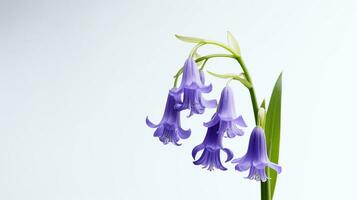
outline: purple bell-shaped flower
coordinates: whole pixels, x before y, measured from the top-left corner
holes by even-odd
[[[195,114],[202,114],[206,108],[214,108],[217,104],[216,100],[206,100],[202,97],[202,93],[208,93],[212,91],[212,84],[205,86],[204,83],[204,76],[203,72],[199,72],[199,71],[195,62],[190,56],[186,61],[183,68],[183,73],[181,83],[179,87],[171,90],[170,93],[176,96],[183,94],[183,102],[176,105],[176,108],[181,111],[182,110],[189,109],[190,111],[189,117]]]
[[[220,125],[218,131],[219,134],[224,134],[222,133],[227,132],[227,137],[232,138],[236,136],[236,135],[241,136],[244,134],[243,130],[239,128],[242,127],[247,127],[247,126],[241,115],[237,117],[235,109],[233,92],[231,88],[228,85],[222,90],[220,99],[217,112],[216,113],[210,121],[206,123],[204,123],[204,126],[209,127],[216,125],[218,122]]]
[[[268,179],[265,172],[265,167],[269,167],[273,169],[278,173],[281,173],[281,167],[274,163],[270,162],[269,157],[268,159],[267,151],[265,135],[264,131],[261,127],[257,126],[253,130],[250,137],[248,149],[246,155],[241,158],[235,159],[231,163],[237,163],[235,169],[239,171],[245,171],[249,169],[249,174],[246,178],[264,182]]]
[[[150,127],[153,128],[157,128],[155,132],[154,133],[154,137],[159,137],[159,140],[165,144],[167,144],[170,142],[176,145],[180,145],[182,144],[178,144],[179,139],[185,139],[189,137],[191,133],[191,130],[185,130],[181,128],[180,115],[180,111],[174,108],[176,104],[181,102],[180,97],[178,96],[174,96],[169,93],[168,95],[166,104],[164,114],[160,123],[156,125],[151,122],[148,118],[147,116],[146,120],[146,124]]]
[[[193,162],[196,165],[203,165],[205,169],[206,168],[211,171],[215,168],[223,170],[227,170],[228,169],[224,167],[221,162],[220,155],[221,150],[223,150],[227,155],[226,163],[227,162],[233,159],[233,153],[230,149],[226,148],[223,148],[222,144],[223,134],[217,134],[218,129],[219,127],[219,123],[217,123],[217,124],[208,128],[204,141],[193,149],[192,154],[193,158],[195,159],[197,153],[203,149],[203,152],[199,159]]]

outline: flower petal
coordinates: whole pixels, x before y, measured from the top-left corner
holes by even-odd
[[[169,91],[170,94],[174,96],[180,95],[182,93],[183,89],[181,86],[178,88],[174,88]]]
[[[154,133],[154,137],[161,137],[163,135],[164,131],[164,126],[159,126],[161,127],[158,127]]]
[[[241,158],[237,158],[232,160],[231,163],[238,163],[245,157]]]
[[[267,176],[265,172],[265,169],[259,169],[257,170],[257,174],[259,177],[260,181],[265,182],[266,182],[268,177]]]
[[[252,165],[250,161],[244,158],[244,159],[239,160],[238,164],[235,166],[235,169],[239,171],[245,171],[251,167]],[[234,160],[233,162],[235,162]]]
[[[201,97],[201,102],[204,107],[209,108],[215,108],[217,105],[217,101],[215,100],[206,100],[202,98]]]
[[[214,159],[213,161],[216,168],[226,171],[224,170],[227,170],[227,168],[225,168],[222,164],[220,160],[220,153],[221,152],[217,151],[213,153],[214,155]]]
[[[228,122],[224,121],[220,121],[219,128],[217,132],[218,133],[222,134],[227,130],[228,126]]]
[[[174,143],[176,146],[180,146],[183,145],[177,142],[178,141],[173,141],[173,145]]]
[[[194,165],[199,165],[203,163],[207,163],[207,160],[210,155],[210,152],[209,152],[205,150],[204,150],[200,158],[192,163],[196,164]]]
[[[212,88],[212,84],[208,84],[210,85],[199,88],[199,91],[203,93],[207,93],[211,92],[213,87]]]
[[[200,145],[198,145],[195,147],[194,148],[192,151],[192,157],[195,159],[197,152],[201,151],[204,147],[203,143],[202,145],[201,143]]]
[[[157,125],[156,125],[149,120],[147,116],[146,119],[146,124],[151,128],[155,128],[159,126],[160,124],[160,123]]]
[[[202,124],[206,127],[211,127],[217,124],[219,121],[220,120],[217,114],[215,114],[212,119],[208,122]]]
[[[241,129],[237,128],[233,123],[231,126],[231,127],[228,128],[227,132],[227,136],[230,138],[232,138],[236,136],[236,135],[241,136],[245,135],[244,134],[244,133]]]
[[[178,133],[180,137],[180,138],[185,139],[187,139],[191,134],[191,130],[189,129],[190,130],[185,130],[180,127],[179,128]]]
[[[264,161],[264,162],[260,160],[257,160],[253,161],[253,166],[257,168],[258,169],[264,169],[267,165],[268,167],[268,163]]]
[[[201,83],[204,84],[205,84],[205,76],[203,71],[201,70],[199,71]]]
[[[234,119],[234,122],[237,124],[242,127],[248,127],[243,118],[241,114],[238,118]]]
[[[227,162],[233,159],[234,154],[233,153],[230,149],[226,148],[223,148],[223,151],[227,154],[227,158],[225,162]]]
[[[281,173],[282,169],[282,167],[274,163],[270,163],[272,162],[268,163],[268,166],[273,169],[279,174]]]
[[[252,180],[255,178],[256,169],[252,166],[251,165],[248,176],[244,178]]]
[[[196,90],[200,89],[200,86],[197,84],[199,83],[193,82],[189,85],[185,86],[185,89]]]

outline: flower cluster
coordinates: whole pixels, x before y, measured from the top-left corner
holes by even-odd
[[[205,85],[205,79],[203,71],[199,69],[194,59],[190,57],[186,60],[182,70],[182,78],[179,87],[172,88],[169,92],[163,116],[160,122],[156,125],[146,118],[146,122],[149,127],[155,128],[154,137],[158,137],[160,141],[164,144],[172,143],[176,145],[180,145],[179,140],[188,138],[191,134],[191,130],[185,130],[181,127],[180,112],[185,110],[189,110],[188,118],[195,114],[203,114],[206,108],[216,108],[216,112],[212,116],[211,120],[203,124],[207,129],[206,135],[202,143],[193,148],[192,152],[193,162],[196,165],[201,165],[211,171],[214,169],[228,170],[222,163],[221,156],[221,152],[225,152],[225,162],[229,162],[233,159],[232,163],[236,164],[235,169],[239,171],[243,171],[250,170],[247,178],[265,182],[268,178],[265,171],[266,167],[270,167],[280,173],[281,167],[271,162],[268,157],[266,141],[264,129],[257,125],[253,130],[250,136],[248,149],[245,155],[240,158],[235,159],[232,151],[228,148],[223,147],[223,138],[233,138],[244,135],[243,129],[247,128],[247,124],[241,115],[237,115],[235,105],[233,89],[228,84],[222,89],[218,105],[216,100],[206,100],[201,95],[212,91],[212,84]],[[196,159],[198,152],[202,152],[198,158]]]
[[[168,95],[166,104],[164,112],[162,119],[160,123],[156,125],[150,121],[147,116],[146,121],[147,125],[152,128],[156,128],[156,131],[154,133],[154,137],[159,137],[159,140],[165,144],[172,143],[176,145],[181,145],[177,142],[181,139],[185,139],[189,137],[192,131],[188,130],[181,129],[180,112],[187,109],[191,110],[189,116],[192,116],[194,114],[203,114],[205,108],[212,108],[216,107],[216,100],[206,100],[202,97],[202,93],[209,93],[212,89],[212,85],[204,86],[204,74],[199,72],[198,68],[194,60],[190,56],[186,61],[183,68],[183,74],[181,84],[179,88],[174,88],[170,90]],[[181,100],[183,95],[183,101]]]
[[[210,170],[214,168],[225,170],[227,169],[222,165],[220,158],[220,149],[227,153],[227,157],[226,162],[230,161],[233,157],[233,153],[230,149],[222,147],[222,138],[226,132],[228,137],[232,138],[236,135],[243,135],[243,131],[239,127],[246,127],[246,124],[241,116],[237,117],[235,111],[233,93],[232,89],[228,85],[222,90],[217,111],[209,122],[203,124],[208,128],[204,141],[193,149],[192,155],[194,159],[197,153],[197,152],[203,149],[204,150],[200,158],[193,163],[196,165],[202,165]]]

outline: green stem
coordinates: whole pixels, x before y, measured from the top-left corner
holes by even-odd
[[[228,54],[211,54],[209,55],[203,56],[199,58],[198,58],[194,61],[199,62],[200,62],[200,61],[212,58],[219,57],[220,57],[234,58],[234,59],[236,58],[232,55]]]
[[[190,55],[192,57],[193,57],[198,48],[204,45],[204,43],[199,43],[191,50]]]
[[[201,72],[204,68],[208,60],[207,58],[206,61],[205,59],[200,69]]]

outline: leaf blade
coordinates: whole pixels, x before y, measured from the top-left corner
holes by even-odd
[[[272,92],[266,117],[265,130],[267,140],[268,154],[269,158],[271,162],[278,163],[279,159],[280,137],[281,115],[281,106],[282,84],[282,72],[278,78],[275,84],[274,88]],[[267,172],[271,179],[269,180],[271,185],[271,197],[273,197],[277,180],[277,173],[268,167]]]

